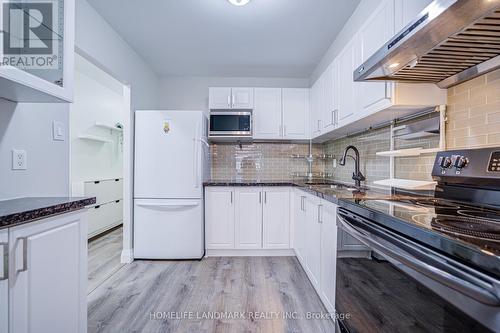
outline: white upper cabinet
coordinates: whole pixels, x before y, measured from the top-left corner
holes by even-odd
[[[235,248],[240,249],[258,249],[262,248],[262,192],[260,187],[242,187],[235,189]]]
[[[254,88],[239,87],[235,88],[225,87],[210,87],[209,90],[209,109],[253,109],[254,105]]]
[[[397,33],[413,20],[417,18],[415,17],[428,5],[433,1],[431,0],[394,0],[395,12],[395,32]]]
[[[47,29],[40,30],[30,29],[29,36],[25,36],[25,27],[31,24],[26,18],[30,16],[22,14],[29,9],[30,3],[26,3],[26,8],[11,7],[7,12],[8,1],[4,3],[0,10],[0,17],[8,20],[9,16],[21,17],[20,20],[12,19],[4,34],[3,38],[10,42],[8,45],[0,44],[0,56],[13,62],[9,64],[0,66],[0,98],[18,102],[71,102],[73,98],[74,64],[74,50],[75,0],[54,0],[46,3],[49,7],[38,8],[40,18]],[[22,68],[17,65],[21,62],[26,65]]]
[[[337,114],[337,107],[335,99],[336,95],[335,86],[336,67],[336,63],[332,62],[323,75],[324,79],[322,87],[323,88],[323,92],[321,96],[323,100],[321,104],[322,106],[322,131],[328,131],[334,129],[336,125]]]
[[[365,23],[359,32],[360,53],[359,60],[355,65],[356,68],[365,61],[383,46],[394,34],[394,5],[393,0],[385,0]],[[361,83],[356,83],[357,92],[358,100],[357,98],[359,112],[365,113],[369,113],[375,110],[381,110],[391,105],[391,82],[363,82]]]
[[[321,110],[322,106],[322,98],[324,77],[322,76],[312,85],[310,92],[310,133],[312,138],[316,137],[320,135],[322,130],[321,124],[322,118]]]
[[[252,88],[244,88],[238,87],[240,88],[232,88],[232,108],[235,109],[253,109],[254,105],[254,89]]]
[[[300,139],[304,140],[309,138],[309,89],[303,88],[284,88],[282,91],[283,126],[283,137],[286,139]]]
[[[254,126],[253,135],[253,139],[277,139],[281,138],[283,134],[282,117],[282,96],[281,98],[282,90],[279,88],[254,88],[255,95],[254,99],[255,103],[255,107],[253,111],[253,116],[254,120],[253,125]]]
[[[231,88],[223,87],[210,87],[209,90],[209,109],[230,109],[232,105],[231,94],[232,91]]]
[[[356,109],[355,96],[355,87],[353,79],[353,72],[356,66],[356,48],[357,36],[353,36],[355,37],[350,41],[348,43],[340,53],[336,59],[338,69],[336,82],[338,100],[338,117],[339,125],[349,122],[351,117],[355,114]]]
[[[270,187],[268,188],[263,188],[263,248],[268,249],[290,249],[290,203],[289,188]]]

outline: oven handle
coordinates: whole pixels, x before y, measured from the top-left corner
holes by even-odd
[[[339,226],[347,232],[365,243],[371,247],[432,279],[480,302],[487,305],[496,306],[500,306],[500,299],[498,295],[494,294],[500,292],[499,288],[489,284],[489,288],[485,288],[474,283],[474,282],[462,279],[418,259],[407,252],[400,249],[389,248],[385,243],[390,243],[389,241],[377,236],[351,224],[342,216],[338,213]],[[430,255],[407,243],[405,245],[425,257],[429,257]],[[396,243],[398,242],[397,238],[377,228],[377,231]],[[472,279],[477,280],[475,277],[469,277]]]

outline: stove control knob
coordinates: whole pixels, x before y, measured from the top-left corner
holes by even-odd
[[[448,168],[452,166],[452,161],[450,157],[446,157],[442,159],[441,163],[441,167],[444,168]]]
[[[458,156],[455,161],[454,166],[459,169],[463,168],[467,166],[469,162],[469,159],[467,157],[463,156]]]

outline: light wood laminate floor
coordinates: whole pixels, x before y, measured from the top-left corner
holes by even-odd
[[[120,261],[122,248],[123,228],[119,227],[104,235],[88,243],[88,285],[87,290],[89,293],[102,283],[124,265]]]
[[[206,258],[201,261],[136,261],[123,267],[88,295],[88,332],[176,332],[211,333],[215,332],[242,333],[267,333],[296,332],[307,333],[334,332],[334,323],[328,319],[307,319],[307,313],[326,313],[325,309],[296,258],[292,257],[246,257],[242,258]],[[211,320],[204,316],[212,316]]]

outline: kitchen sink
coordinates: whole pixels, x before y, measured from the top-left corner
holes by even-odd
[[[328,181],[324,181],[318,180],[320,181],[309,181],[305,182],[306,185],[313,186],[317,188],[324,189],[334,189],[352,191],[362,191],[365,189],[363,188],[356,188],[356,187],[334,182]]]

